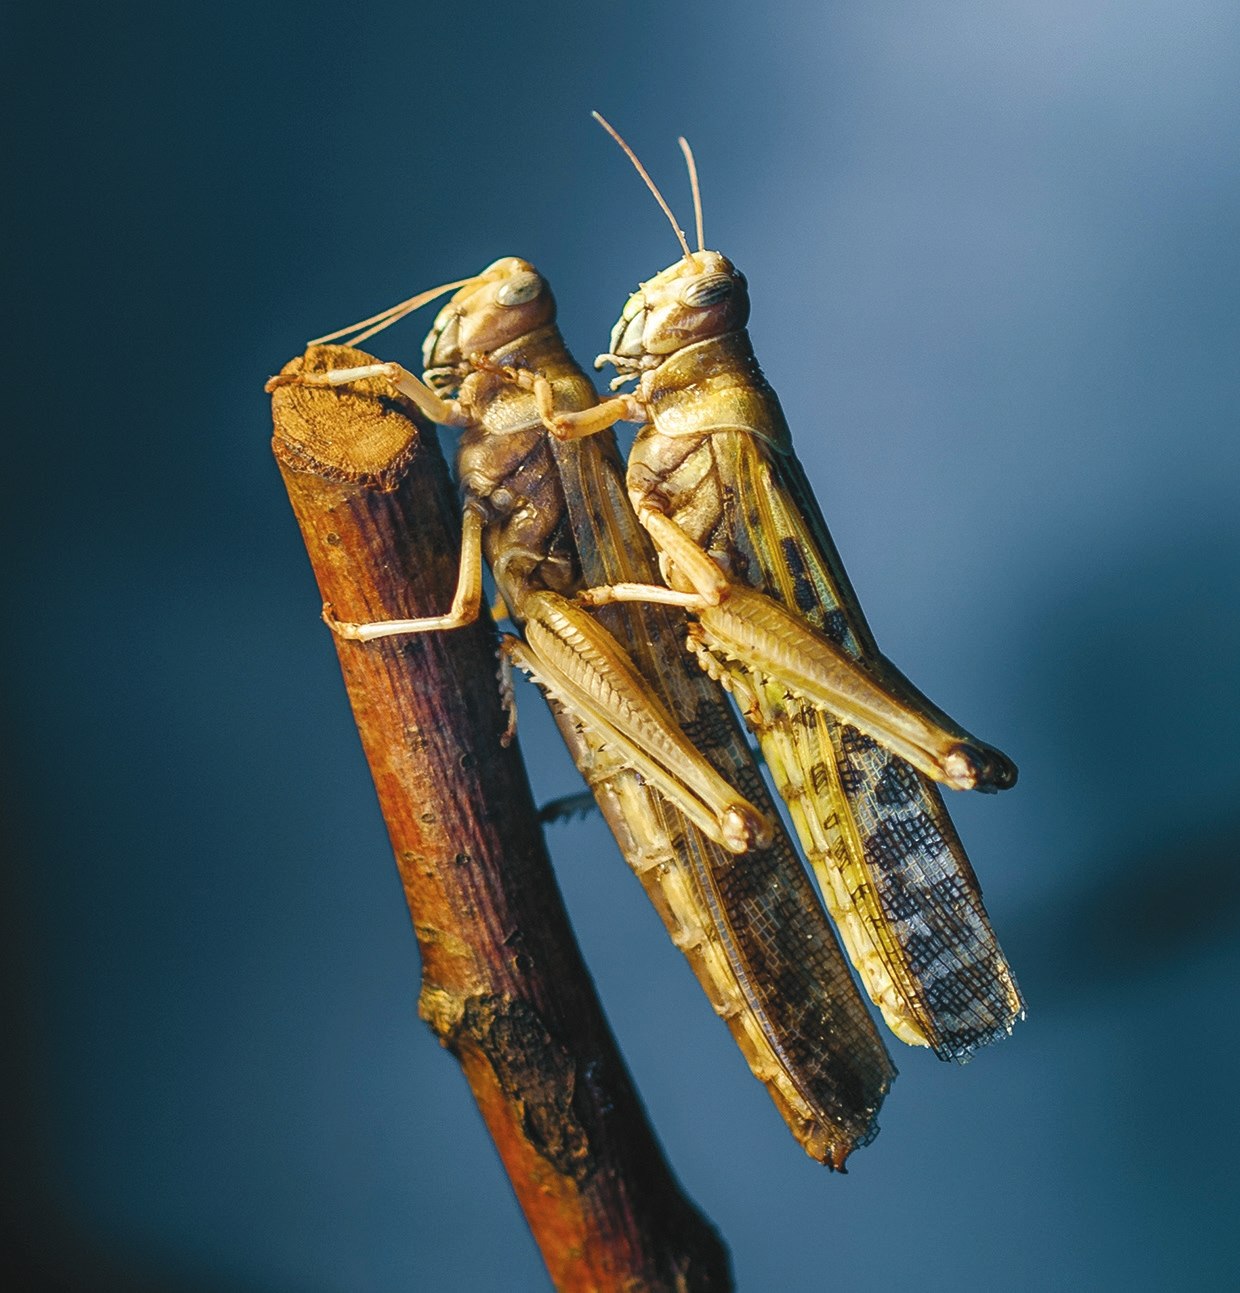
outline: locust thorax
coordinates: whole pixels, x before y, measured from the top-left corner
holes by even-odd
[[[456,293],[439,313],[423,347],[424,368],[428,370],[458,369],[476,354],[488,354],[504,347],[523,335],[554,322],[556,309],[553,296],[546,282],[528,262],[516,257],[507,257],[496,261]]]
[[[749,301],[745,277],[721,253],[701,250],[673,264],[640,286],[629,300],[612,333],[610,353],[599,359],[612,362],[623,371],[636,371],[650,367],[683,347],[743,329],[749,317]]]

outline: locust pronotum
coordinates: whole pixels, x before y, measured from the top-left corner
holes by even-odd
[[[629,459],[627,484],[636,512],[657,546],[664,585],[617,582],[585,593],[587,604],[649,599],[681,605],[697,614],[689,639],[704,668],[729,685],[755,731],[854,964],[895,1035],[911,1044],[932,1046],[941,1057],[964,1058],[975,1048],[1009,1033],[1024,1009],[1018,988],[991,930],[977,881],[932,778],[961,789],[1001,789],[1015,782],[1015,765],[949,720],[879,653],[793,447],[778,399],[761,374],[745,327],[750,309],[746,281],[723,255],[705,249],[696,169],[683,139],[694,195],[698,248],[693,252],[662,197],[626,143],[600,118],[627,153],[671,220],[684,254],[631,295],[597,366],[611,362],[619,372],[612,389],[637,378],[637,389],[577,414],[557,413],[546,389],[535,392],[548,428],[561,438],[589,435],[621,419],[642,422]]]
[[[568,354],[554,321],[554,301],[540,276],[526,262],[508,257],[465,283],[440,314],[423,350],[429,386],[395,364],[373,364],[302,378],[331,385],[384,375],[435,420],[463,428],[457,464],[465,502],[464,540],[458,592],[449,613],[426,620],[332,627],[362,641],[397,633],[450,629],[480,613],[480,553],[486,552],[497,585],[526,639],[506,638],[505,650],[552,695],[560,727],[626,856],[755,1072],[809,1154],[835,1167],[876,1132],[876,1113],[895,1071],[850,978],[847,966],[723,694],[682,649],[683,613],[663,606],[631,604],[588,613],[567,599],[587,584],[656,578],[653,552],[624,494],[621,463],[610,433],[560,445],[546,435],[532,385],[558,410],[581,413],[597,401],[592,384]],[[695,788],[712,778],[726,789],[726,802],[749,828],[749,838],[729,844]],[[425,293],[355,326],[357,342],[431,298]],[[643,740],[676,752],[653,768]],[[733,863],[739,842],[748,846],[743,863]]]

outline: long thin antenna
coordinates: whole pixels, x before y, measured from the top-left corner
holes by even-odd
[[[358,344],[444,293],[464,286],[474,280],[470,278],[445,284],[419,294],[367,318],[310,341],[307,345],[318,345],[351,335],[361,329],[369,329],[351,337],[352,344]]]
[[[687,259],[692,261],[692,254],[683,230],[677,222],[668,204],[631,148],[609,122],[598,111],[593,111],[591,116],[612,136],[628,157],[646,184],[670,222]]]
[[[687,165],[693,197],[698,251],[704,251],[703,214],[697,169],[693,152],[686,138],[680,135],[678,142]]]

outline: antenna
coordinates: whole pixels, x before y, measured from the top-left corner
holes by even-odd
[[[704,251],[703,214],[697,170],[694,155],[686,138],[680,135],[678,142],[685,159],[689,174],[693,198],[698,252]]]
[[[307,345],[318,345],[348,336],[361,329],[365,330],[350,338],[352,344],[358,344],[388,327],[445,292],[465,286],[474,281],[473,277],[445,284],[414,296],[377,314],[310,341]]]
[[[683,230],[677,222],[668,204],[631,148],[619,134],[599,112],[593,110],[592,115],[614,139],[626,154],[646,184],[670,222],[687,259],[691,261],[693,257]]]

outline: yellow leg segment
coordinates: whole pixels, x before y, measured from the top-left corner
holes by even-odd
[[[639,510],[640,519],[669,563],[668,573],[677,584],[687,584],[693,591],[639,584],[620,584],[586,590],[579,599],[588,606],[623,601],[641,601],[682,606],[698,615],[706,649],[754,670],[760,677],[867,734],[931,778],[959,790],[1007,788],[1016,781],[1016,768],[1001,752],[979,741],[924,699],[884,661],[881,668],[859,662],[774,599],[743,584],[730,583],[727,574],[674,520],[648,506]]]
[[[478,617],[482,594],[482,553],[481,542],[484,520],[474,508],[466,508],[463,519],[461,555],[457,586],[452,605],[447,615],[412,619],[359,623],[341,621],[335,618],[330,602],[324,605],[322,615],[329,628],[340,636],[357,641],[371,641],[386,637],[455,629],[472,623]]]
[[[518,666],[530,673],[591,735],[618,750],[620,757],[710,838],[734,854],[769,843],[772,829],[767,817],[735,791],[691,743],[642,678],[615,639],[583,609],[557,594],[539,591],[522,604],[526,642],[506,638],[504,648]]]

